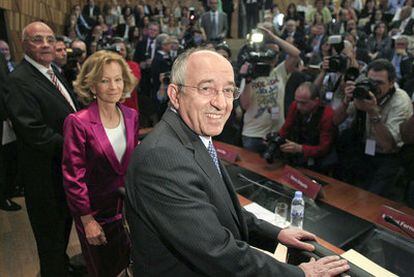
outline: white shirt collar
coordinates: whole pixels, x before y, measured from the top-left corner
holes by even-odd
[[[47,76],[49,79],[49,74],[46,72],[50,69],[52,69],[50,65],[48,66],[50,67],[46,67],[40,64],[31,58],[27,55],[26,56],[25,54],[24,59],[31,64],[38,70],[43,74]]]
[[[203,136],[199,135],[199,137],[203,143],[207,150],[209,145],[210,141],[212,144],[212,138],[207,136]]]

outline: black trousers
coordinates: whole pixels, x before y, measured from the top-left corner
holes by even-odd
[[[14,190],[17,184],[17,145],[16,141],[0,146],[0,201],[6,199],[10,197],[10,193]]]
[[[38,254],[40,262],[41,274],[42,277],[55,276],[68,276],[68,271],[69,259],[66,253],[72,224],[72,220],[65,200],[57,198],[53,193],[45,194],[37,189],[34,185],[30,185],[25,183],[25,195],[28,215],[36,242]]]

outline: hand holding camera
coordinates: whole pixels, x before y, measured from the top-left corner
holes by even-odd
[[[344,101],[349,103],[352,99],[353,100],[355,107],[359,110],[367,112],[368,114],[376,112],[377,106],[376,94],[379,92],[374,81],[369,79],[365,78],[357,82],[353,81],[346,81],[344,92],[345,93],[345,97]]]
[[[302,145],[296,143],[289,140],[286,140],[286,142],[284,144],[280,145],[280,150],[285,153],[289,153],[293,154],[298,153],[302,153]]]

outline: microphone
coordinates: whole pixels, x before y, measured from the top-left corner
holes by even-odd
[[[397,227],[401,230],[407,235],[411,238],[414,239],[414,236],[407,231],[403,228],[400,225],[397,221],[390,216],[384,214],[382,217],[386,222],[391,224]]]

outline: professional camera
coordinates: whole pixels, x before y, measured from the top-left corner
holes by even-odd
[[[265,160],[269,163],[273,163],[274,159],[274,158],[279,151],[280,146],[286,143],[286,140],[282,137],[276,132],[272,132],[266,135],[266,140],[268,144],[266,149],[262,155]]]
[[[329,66],[328,71],[333,72],[342,72],[346,69],[347,65],[347,58],[345,55],[341,54],[337,55],[336,55],[329,57]]]
[[[68,48],[66,49],[67,55],[67,62],[66,67],[69,68],[75,68],[77,67],[77,63],[80,62],[81,58],[82,58],[83,52],[81,49],[77,48]]]
[[[378,83],[375,81],[371,79],[368,78],[364,78],[356,82],[354,91],[353,92],[353,98],[361,100],[366,99],[370,99],[369,92],[370,90],[375,96],[380,94],[381,92],[379,88],[378,87]]]
[[[272,69],[270,62],[276,58],[277,54],[274,50],[266,48],[264,40],[264,35],[259,30],[255,29],[248,35],[248,44],[246,48],[244,53],[240,56],[242,63],[248,62],[250,64],[249,68],[247,72],[243,77],[251,77],[254,79],[263,76],[269,76],[270,72]]]
[[[356,81],[358,78],[360,74],[360,73],[359,69],[354,67],[349,67],[345,72],[344,79],[345,83],[347,81]]]
[[[333,36],[329,36],[328,39],[327,43],[330,44],[337,54],[330,57],[329,60],[329,66],[328,71],[333,72],[343,72],[346,70],[347,66],[347,58],[348,57],[343,54],[341,54],[344,48],[344,42],[341,35],[334,35]]]
[[[188,18],[189,20],[189,24],[192,26],[196,23],[197,19],[197,18],[194,7],[190,7],[189,10],[189,14]]]

